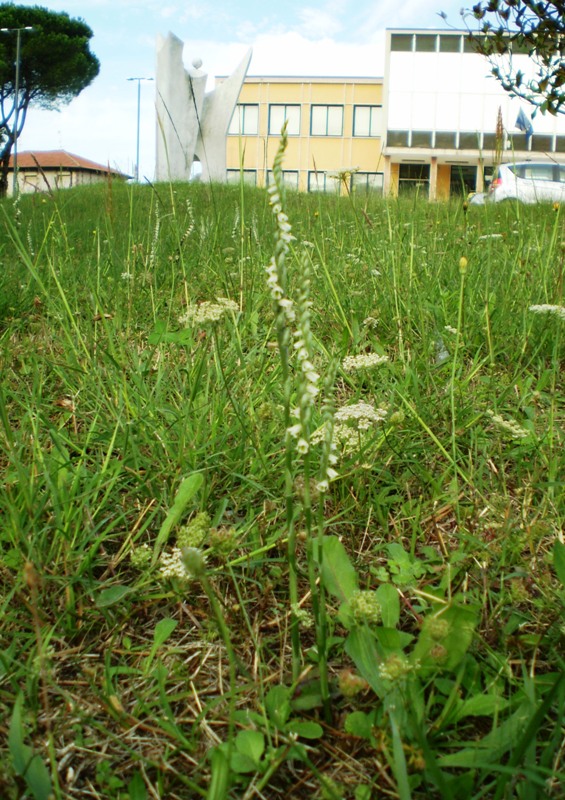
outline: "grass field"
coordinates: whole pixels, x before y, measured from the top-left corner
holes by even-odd
[[[200,185],[123,186],[117,183],[3,202],[0,210],[0,795],[7,800],[61,798],[123,799],[380,798],[565,798],[564,661],[565,547],[564,208],[429,204],[416,195],[391,201]]]

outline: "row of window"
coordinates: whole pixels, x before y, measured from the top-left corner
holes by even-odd
[[[312,104],[310,108],[310,136],[332,136],[339,137],[343,135],[344,109],[343,105],[332,105]],[[288,135],[295,136],[300,135],[302,106],[298,104],[270,104],[268,110],[268,135],[279,136],[286,121]],[[380,137],[383,120],[381,105],[354,105],[353,110],[353,137]],[[259,134],[259,104],[237,104],[228,132],[232,135],[241,135],[251,136]]]
[[[377,172],[357,172],[352,174],[348,180],[350,190],[360,192],[371,192],[375,191],[382,192],[383,188],[383,173]],[[342,183],[339,178],[331,173],[312,170],[308,172],[307,187],[310,192],[318,191],[330,193],[339,193]],[[227,169],[227,179],[229,183],[239,183],[242,178],[246,184],[257,185],[257,170],[245,170]],[[283,181],[286,186],[297,190],[299,186],[299,172],[295,170],[283,170]],[[267,186],[273,182],[273,174],[270,169],[267,173]]]
[[[447,32],[439,34],[423,33],[391,33],[391,51],[398,52],[419,52],[478,53],[477,43],[483,42],[488,34],[470,36],[469,34],[451,33]],[[519,54],[529,55],[528,45],[512,39],[512,51],[514,55]]]
[[[386,136],[387,147],[412,148],[452,149],[477,150],[496,150],[501,143],[504,150],[524,150],[536,152],[565,152],[565,136],[546,134],[535,134],[528,136],[523,133],[506,133],[502,142],[497,142],[496,133],[483,133],[476,131],[432,131],[388,130]]]

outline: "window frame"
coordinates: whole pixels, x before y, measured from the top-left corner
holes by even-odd
[[[383,108],[382,104],[355,104],[353,107],[353,124],[352,135],[356,138],[382,138],[383,122]],[[369,109],[369,118],[368,133],[357,133],[357,111],[360,109]],[[371,133],[373,126],[373,116],[378,116],[380,110],[380,123],[378,126],[378,133]]]
[[[298,109],[298,115],[297,128],[296,132],[290,130],[290,126],[287,126],[287,136],[300,136],[302,109],[301,104],[297,103],[269,103],[268,110],[268,135],[280,137],[281,129],[274,131],[272,128],[272,110],[275,108],[280,108],[284,109],[283,116],[283,125],[289,118],[287,112],[288,109]]]
[[[344,108],[343,104],[328,104],[312,103],[310,109],[310,137],[318,136],[323,137],[338,138],[343,136],[344,124]],[[341,112],[341,124],[339,133],[328,133],[330,114],[330,109],[339,109]],[[316,109],[326,109],[325,122],[325,133],[318,133],[313,131],[314,115]]]
[[[233,136],[254,136],[259,135],[259,103],[237,103],[228,129],[228,135]],[[246,110],[252,108],[256,110],[256,130],[247,132],[246,128]],[[239,121],[239,130],[232,130],[232,127],[235,121]]]

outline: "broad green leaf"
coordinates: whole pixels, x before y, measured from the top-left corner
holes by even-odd
[[[438,759],[438,766],[443,767],[449,767],[476,768],[494,763],[499,762],[506,753],[515,747],[530,719],[534,710],[532,702],[528,700],[523,703],[515,713],[471,747],[461,749],[457,752],[449,754]]]
[[[554,546],[553,553],[553,563],[555,571],[561,583],[565,588],[565,544],[556,539]]]
[[[101,608],[108,607],[121,601],[125,597],[135,590],[132,587],[119,584],[103,590],[96,596],[96,607]]]
[[[15,773],[24,778],[27,785],[33,796],[34,800],[49,800],[52,788],[50,775],[48,769],[38,754],[34,755],[32,748],[23,743],[24,733],[21,711],[23,700],[21,693],[16,700],[12,714],[8,736],[8,745]]]
[[[149,654],[145,660],[144,667],[145,674],[147,674],[158,650],[166,641],[178,625],[178,621],[171,618],[162,618],[156,625],[154,632],[153,643]]]
[[[163,645],[178,625],[178,620],[170,618],[162,618],[156,625],[153,639],[152,652],[153,652]]]
[[[374,630],[374,634],[382,648],[386,651],[383,655],[388,655],[394,651],[404,650],[413,640],[414,636],[403,631],[400,631],[395,628],[378,627]]]
[[[458,722],[465,717],[474,716],[491,716],[498,712],[502,711],[510,705],[510,701],[498,695],[490,694],[477,695],[459,704],[454,713],[453,721]]]
[[[25,780],[33,796],[34,800],[49,800],[53,797],[52,793],[51,778],[47,767],[39,755],[34,755],[31,760],[25,773]]]
[[[271,688],[265,699],[265,706],[268,717],[274,723],[277,728],[283,729],[290,715],[291,709],[290,698],[291,694],[291,690],[287,687],[281,685]]]
[[[412,797],[410,787],[408,775],[408,771],[404,749],[395,713],[390,709],[389,718],[391,727],[393,744],[393,769],[396,780],[398,793],[400,800],[411,800]]]
[[[334,536],[324,536],[323,541],[322,580],[327,591],[342,602],[347,602],[355,590],[359,588],[357,575],[345,548],[340,540]]]
[[[265,743],[264,736],[260,731],[252,730],[243,730],[238,732],[235,741],[235,745],[238,751],[241,755],[246,756],[257,766],[260,761],[265,749]]]
[[[233,772],[237,774],[249,774],[257,771],[257,764],[248,756],[236,751],[232,751],[230,758],[230,767]]]
[[[25,745],[23,741],[24,735],[21,717],[21,708],[23,701],[23,697],[20,693],[15,702],[12,714],[9,731],[8,742],[14,769],[17,775],[23,775],[32,755],[31,748]]]
[[[372,736],[373,724],[373,717],[361,711],[356,711],[347,715],[344,725],[345,731],[350,734],[365,739],[370,740]]]
[[[472,641],[477,621],[477,612],[469,606],[460,605],[455,600],[452,605],[436,607],[425,619],[417,642],[411,654],[412,661],[420,663],[421,668],[439,670],[444,669],[453,670],[460,664]]]
[[[230,767],[225,746],[219,745],[212,750],[211,757],[211,777],[206,796],[208,800],[226,800],[228,795]]]
[[[168,513],[161,527],[156,539],[153,553],[152,564],[156,563],[162,548],[168,540],[172,528],[179,523],[186,511],[187,507],[191,500],[201,487],[204,479],[201,473],[194,473],[183,479],[175,497],[173,504]]]
[[[317,739],[323,737],[323,728],[318,723],[311,721],[292,720],[287,724],[286,729],[288,732],[296,734],[302,738],[311,739]]]
[[[398,591],[392,584],[386,583],[380,585],[376,591],[377,598],[382,610],[382,623],[385,628],[395,628],[399,622],[400,616],[400,600]]]
[[[385,694],[385,686],[379,674],[379,663],[382,661],[377,642],[370,630],[366,627],[358,626],[351,631],[345,642],[344,649],[353,661],[362,676],[369,684],[378,696],[382,698]]]
[[[129,800],[147,800],[147,791],[145,783],[140,772],[136,771],[129,782],[128,786]]]

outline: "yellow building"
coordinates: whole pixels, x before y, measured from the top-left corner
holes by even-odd
[[[246,77],[229,131],[227,146],[228,181],[239,181],[242,173],[245,181],[260,186],[268,185],[271,180],[272,165],[279,144],[281,128],[287,122],[288,146],[284,163],[284,179],[287,186],[304,191],[344,192],[344,184],[339,175],[346,173],[347,188],[356,191],[382,191],[384,166],[382,151],[384,123],[382,108],[383,81],[377,78]]]

